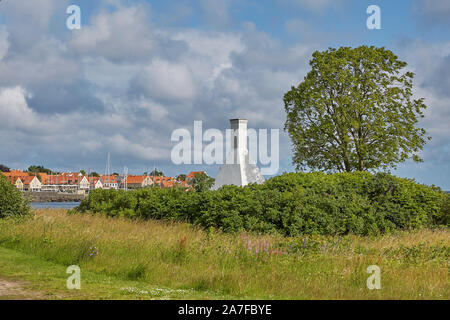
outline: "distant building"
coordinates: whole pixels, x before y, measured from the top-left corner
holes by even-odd
[[[29,174],[20,170],[12,170],[9,172],[0,172],[3,176],[4,175],[9,182],[14,185],[20,190],[24,190],[23,180],[22,182],[22,180],[29,176]]]
[[[24,172],[20,170],[11,170],[8,172],[2,172],[3,175],[7,177],[19,177],[23,178],[27,176],[29,176],[28,172]]]
[[[206,172],[204,171],[191,171],[186,177],[186,181],[189,182],[193,179],[194,179],[196,174],[206,174]]]
[[[128,189],[137,189],[152,186],[154,183],[150,176],[146,176],[142,175],[137,176],[129,175],[128,177],[121,182],[121,187],[124,188],[125,184]]]
[[[158,176],[151,176],[151,178],[155,185],[165,188],[167,188],[175,185],[176,179],[172,177]]]
[[[24,185],[21,179],[22,178],[16,178],[16,181],[13,183],[17,188],[18,189],[21,191],[25,190],[24,189]]]
[[[78,188],[81,190],[88,190],[90,189],[90,185],[89,181],[86,176],[79,176],[78,183]]]
[[[101,189],[103,188],[103,184],[100,178],[101,177],[88,177],[88,180],[90,185],[90,189]]]
[[[23,186],[23,190],[30,191],[41,191],[42,184],[36,176],[28,176],[22,179]]]
[[[119,187],[119,183],[116,175],[102,175],[101,178],[102,184],[104,189],[116,189],[116,191]]]
[[[4,175],[9,182],[14,185],[20,190],[42,191],[49,192],[69,192],[74,193],[78,192],[85,193],[90,190],[101,189],[116,189],[120,188],[135,189],[143,188],[153,186],[158,186],[162,188],[183,187],[187,189],[191,188],[189,181],[195,177],[195,174],[204,174],[204,171],[190,172],[186,177],[186,181],[180,181],[173,177],[159,176],[135,175],[128,175],[125,181],[124,177],[116,175],[102,175],[98,177],[87,176],[80,173],[68,172],[54,174],[38,173],[34,176],[20,170],[11,170],[10,172],[0,173]]]

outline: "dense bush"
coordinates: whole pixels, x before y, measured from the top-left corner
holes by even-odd
[[[200,225],[205,228],[214,227],[224,231],[277,232],[285,235],[318,234],[334,235],[351,233],[364,235],[385,233],[397,229],[411,229],[419,227],[439,225],[449,225],[449,216],[450,198],[438,188],[418,184],[413,180],[405,179],[382,173],[374,175],[362,172],[356,173],[340,173],[328,175],[323,173],[288,173],[271,179],[260,185],[253,184],[246,187],[225,186],[215,191],[194,192],[179,188],[164,189],[152,188],[133,191],[95,190],[80,205],[76,211],[99,213],[111,216],[123,216],[147,219],[160,219],[184,221]]]
[[[28,202],[22,195],[20,191],[13,185],[9,182],[7,180],[4,176],[0,174],[0,218],[22,216],[28,215],[30,209]]]

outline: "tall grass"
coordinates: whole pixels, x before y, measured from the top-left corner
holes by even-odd
[[[450,233],[448,229],[423,230],[402,232],[376,237],[363,237],[350,235],[341,237],[312,236],[289,238],[274,235],[224,234],[214,230],[204,231],[192,225],[149,220],[144,222],[86,214],[82,215],[67,215],[64,210],[39,210],[31,217],[19,221],[11,219],[0,221],[0,246],[22,251],[62,265],[79,265],[81,269],[106,274],[123,279],[138,280],[148,284],[180,289],[189,289],[208,292],[234,298],[301,299],[363,299],[372,298],[417,299],[426,298],[449,299],[449,279]],[[369,290],[366,286],[366,268],[370,265],[378,265],[381,269],[381,290]]]

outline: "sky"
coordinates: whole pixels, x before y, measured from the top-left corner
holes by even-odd
[[[391,173],[450,190],[450,1],[434,0],[202,0],[145,1],[131,0],[2,0],[0,6],[0,162],[14,169],[24,169],[33,164],[61,171],[89,170],[104,173],[108,151],[111,155],[111,172],[122,173],[125,165],[131,175],[157,168],[170,176],[202,170],[214,177],[219,169],[217,165],[175,165],[171,160],[171,133],[178,128],[193,129],[194,121],[203,121],[203,128],[228,129],[230,118],[248,118],[250,128],[280,129],[280,158],[279,173],[294,171],[290,139],[283,129],[286,118],[282,95],[301,82],[308,71],[312,52],[332,47],[370,45],[387,47],[408,64],[407,68],[415,73],[414,97],[424,97],[427,108],[424,119],[419,123],[432,137],[421,153],[424,163],[405,162]],[[81,10],[81,30],[69,30],[66,26],[68,5],[78,5]],[[368,5],[378,5],[381,10],[381,29],[369,30],[366,26]]]

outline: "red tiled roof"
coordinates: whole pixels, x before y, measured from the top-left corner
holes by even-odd
[[[126,182],[128,183],[126,184],[142,184],[144,181],[146,177],[147,176],[127,176]]]
[[[70,185],[79,184],[83,179],[85,176],[89,182],[91,178],[86,176],[81,175],[78,173],[61,173],[63,174],[53,175],[46,175],[45,181],[43,177],[42,178],[43,183],[49,185]]]
[[[21,179],[24,185],[29,185],[34,179],[34,178],[38,179],[34,176],[28,176],[21,178]]]
[[[102,184],[103,183],[117,183],[117,176],[115,175],[108,175],[110,176],[105,175],[101,175]]]
[[[205,172],[204,171],[200,171],[196,172],[193,171],[191,172],[187,175],[186,179],[191,179],[195,177],[195,174],[205,174]]]

